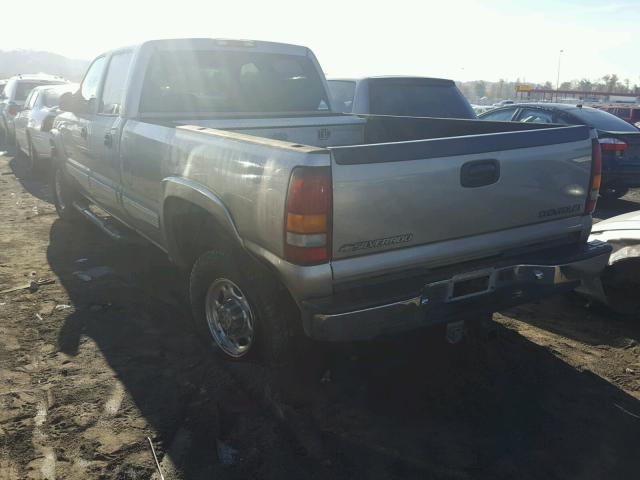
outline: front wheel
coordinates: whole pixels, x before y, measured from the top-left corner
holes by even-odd
[[[78,198],[77,193],[72,183],[66,176],[62,165],[58,162],[54,162],[52,170],[52,178],[51,182],[53,189],[54,204],[58,214],[61,219],[73,221],[79,217],[79,212],[74,208],[74,203]]]
[[[290,299],[268,272],[241,253],[235,255],[223,250],[210,250],[199,257],[192,268],[189,289],[191,306],[198,331],[202,338],[215,352],[230,360],[255,360],[269,364],[281,364],[288,360],[292,340],[291,317],[297,310]]]

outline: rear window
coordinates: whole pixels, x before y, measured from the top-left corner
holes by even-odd
[[[370,84],[370,113],[384,115],[454,118],[474,119],[476,116],[470,104],[453,83],[447,82],[438,82],[418,80],[373,80]]]
[[[630,116],[631,110],[628,108],[618,108],[616,112],[617,115],[624,118],[628,118]]]
[[[63,82],[38,81],[17,81],[14,99],[16,101],[24,101],[32,89],[41,85],[58,84]]]
[[[623,132],[638,132],[637,128],[616,116],[604,111],[590,108],[582,108],[580,109],[572,109],[570,113],[586,124],[599,130]]]
[[[633,109],[632,112],[632,121],[640,121],[640,109]]]
[[[353,103],[356,86],[356,82],[352,81],[344,81],[332,80],[328,82],[330,92],[332,99],[332,105],[334,109],[339,112],[351,112],[353,108]]]
[[[155,52],[151,60],[145,78],[140,108],[142,113],[233,113],[308,112],[328,110],[328,101],[322,80],[313,62],[305,56],[246,52],[210,51]]]

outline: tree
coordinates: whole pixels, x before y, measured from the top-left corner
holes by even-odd
[[[619,77],[615,74],[610,74],[612,75],[607,74],[602,77],[603,82],[604,81],[607,92],[613,92],[616,87],[617,83],[618,85]]]
[[[571,82],[567,81],[565,81],[560,85],[560,89],[563,90],[569,90],[573,87],[572,86]]]
[[[593,84],[590,80],[583,78],[578,82],[578,86],[579,90],[586,91],[591,91],[593,86]]]
[[[474,88],[476,97],[481,98],[486,96],[486,84],[484,81],[480,80],[480,81],[475,82]]]

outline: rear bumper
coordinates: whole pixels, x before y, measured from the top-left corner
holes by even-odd
[[[628,187],[636,187],[640,186],[640,165],[621,164],[611,171],[603,171],[603,186],[612,185]]]
[[[374,289],[378,294],[377,300],[362,300],[349,302],[349,298],[362,298],[362,292],[302,302],[305,332],[312,338],[331,341],[366,340],[380,335],[476,317],[561,292],[573,290],[584,280],[597,277],[607,264],[611,249],[606,243],[596,241],[579,246],[563,247],[507,259],[495,260],[490,264],[469,266],[425,276],[425,281],[418,289],[384,299],[379,297],[380,285]],[[454,286],[474,278],[482,279],[483,285],[479,291],[455,291]],[[389,285],[388,291],[398,291],[393,285]]]

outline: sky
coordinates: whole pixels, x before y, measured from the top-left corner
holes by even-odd
[[[0,28],[0,50],[29,49],[55,52],[73,58],[90,59],[104,51],[154,38],[204,37],[267,40],[305,45],[313,50],[328,77],[343,77],[392,74],[435,76],[461,80],[521,80],[532,82],[556,81],[560,56],[560,82],[584,78],[593,80],[612,73],[640,85],[640,44],[637,33],[640,25],[640,0],[518,0],[391,1],[329,0],[314,1],[296,0],[184,0],[176,1],[106,0],[42,0],[13,1],[10,8],[12,21],[4,19]]]

